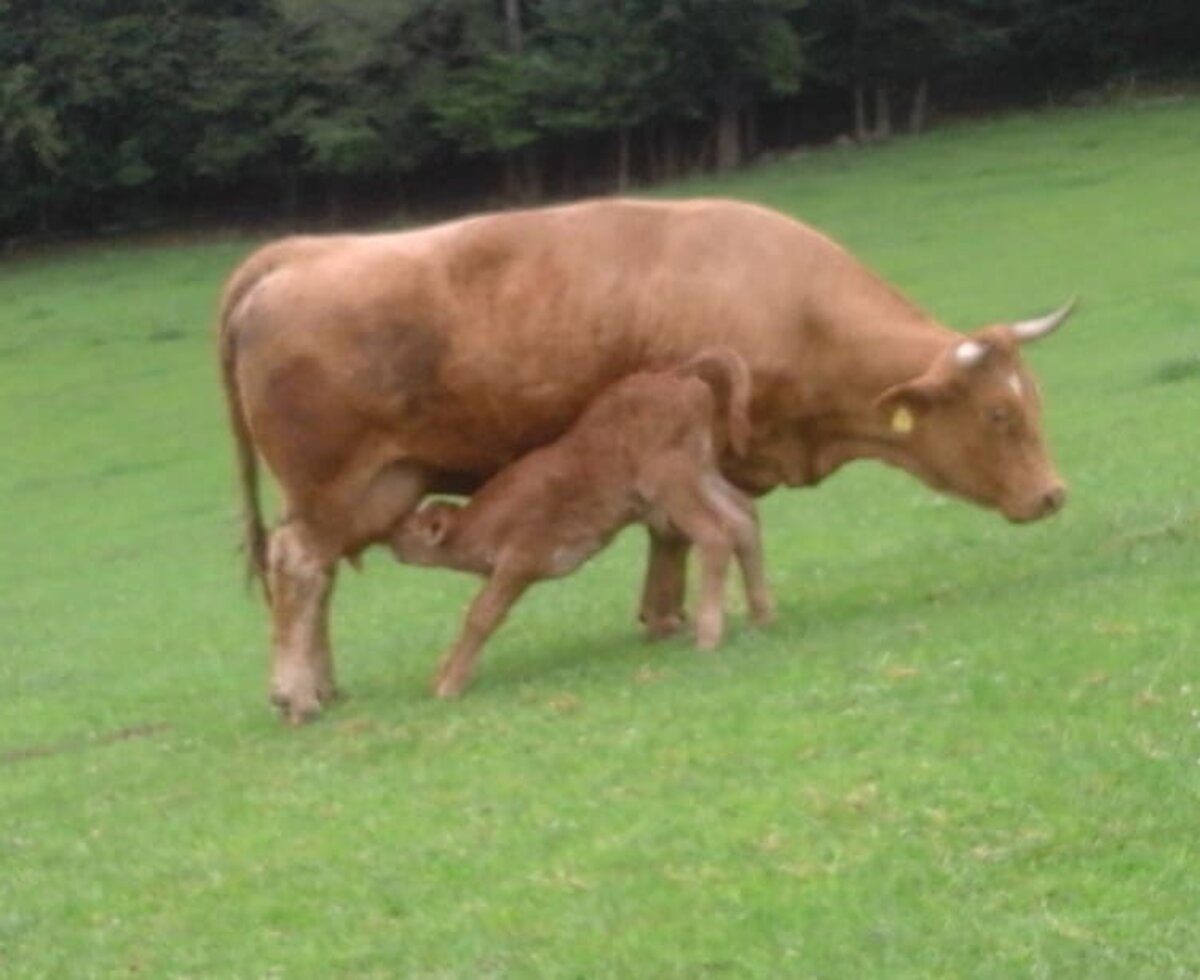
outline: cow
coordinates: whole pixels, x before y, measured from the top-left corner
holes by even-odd
[[[414,564],[448,567],[483,576],[486,583],[470,604],[458,638],[435,676],[434,692],[443,699],[459,695],[470,679],[478,652],[528,586],[540,580],[568,575],[608,544],[618,531],[635,522],[682,535],[699,552],[703,580],[697,604],[696,643],[700,649],[715,649],[723,632],[723,595],[730,558],[736,555],[742,573],[750,616],[759,624],[771,620],[772,602],[764,579],[758,520],[753,502],[722,476],[716,462],[721,431],[735,456],[745,452],[749,433],[750,374],[742,358],[728,348],[706,348],[675,369],[634,372],[602,391],[564,435],[504,468],[477,491],[465,506],[440,501],[428,502],[403,521],[388,542],[399,560]]]
[[[1043,443],[1038,389],[1019,348],[1054,331],[1071,313],[1072,303],[1044,317],[989,325],[965,335],[938,323],[825,235],[790,217],[751,203],[717,199],[670,201],[603,199],[470,217],[412,231],[285,238],[257,249],[234,270],[222,293],[217,328],[219,362],[237,460],[249,574],[262,581],[272,619],[272,698],[287,721],[300,722],[318,713],[337,693],[328,627],[330,602],[339,563],[382,541],[430,493],[470,493],[512,460],[560,436],[602,389],[630,373],[680,362],[707,346],[724,345],[740,353],[752,373],[751,434],[745,455],[723,454],[719,465],[730,482],[756,497],[778,486],[813,487],[853,459],[874,459],[901,468],[934,488],[1027,523],[1060,509],[1067,493]],[[650,635],[667,634],[683,626],[687,539],[653,526],[639,614]],[[259,503],[259,458],[281,488],[283,514],[268,535]]]

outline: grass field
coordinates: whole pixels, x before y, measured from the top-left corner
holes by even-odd
[[[671,191],[746,196],[821,225],[945,321],[962,327],[1045,312],[1078,291],[1084,306],[1066,328],[1028,353],[1048,398],[1047,430],[1073,495],[1058,519],[1018,529],[876,465],[854,466],[814,492],[780,491],[763,504],[770,574],[782,608],[777,625],[757,632],[735,615],[725,647],[699,655],[683,640],[643,644],[632,620],[643,546],[635,532],[573,578],[534,590],[484,656],[476,687],[460,703],[434,703],[426,682],[475,583],[455,574],[398,568],[380,555],[340,581],[334,632],[348,699],[307,729],[287,730],[267,711],[265,611],[241,590],[231,461],[209,337],[216,288],[249,242],[151,248],[103,246],[3,263],[0,283],[0,977],[841,978],[1200,976],[1200,427],[1200,101],[1047,114],[966,125],[870,151],[823,151]]]

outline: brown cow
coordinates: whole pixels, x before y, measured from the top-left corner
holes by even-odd
[[[1039,319],[985,328],[967,337],[935,322],[823,235],[788,217],[750,204],[716,200],[673,202],[607,200],[472,218],[412,232],[285,239],[256,251],[235,270],[223,294],[219,320],[220,361],[239,461],[250,567],[266,584],[273,619],[273,699],[293,722],[313,714],[335,694],[327,615],[338,561],[380,540],[430,491],[468,492],[517,457],[561,435],[600,390],[634,370],[681,362],[705,346],[727,345],[744,357],[753,377],[752,432],[747,455],[721,459],[724,475],[751,493],[816,484],[848,461],[870,457],[898,466],[933,486],[1026,522],[1059,509],[1066,494],[1042,444],[1037,387],[1021,362],[1019,344],[1047,334],[1068,317],[1070,306]],[[652,632],[666,632],[682,623],[686,541],[653,529],[640,616]],[[264,459],[283,490],[284,517],[267,539],[257,495],[257,455]]]
[[[729,483],[718,470],[714,436],[714,394],[734,454],[744,454],[749,434],[750,375],[743,359],[727,348],[707,348],[676,369],[628,375],[600,393],[563,436],[499,471],[463,507],[440,501],[429,503],[405,519],[389,541],[398,559],[409,563],[449,567],[486,577],[486,582],[469,607],[459,638],[443,662],[434,684],[438,697],[456,697],[469,681],[477,653],[527,587],[537,581],[569,574],[610,542],[619,530],[638,520],[662,532],[676,531],[698,548],[703,580],[697,605],[696,642],[702,650],[718,645],[723,627],[723,594],[729,559],[736,554],[742,572],[751,616],[760,623],[769,620],[773,606],[764,580],[757,515],[752,501]]]

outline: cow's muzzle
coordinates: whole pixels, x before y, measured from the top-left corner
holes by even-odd
[[[1067,497],[1067,490],[1064,484],[1057,482],[1018,508],[1006,511],[1005,516],[1014,523],[1027,523],[1043,519],[1057,513],[1065,504]]]

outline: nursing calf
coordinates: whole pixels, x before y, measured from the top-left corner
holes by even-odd
[[[564,435],[503,469],[463,506],[438,501],[427,504],[399,524],[390,541],[401,562],[448,567],[481,575],[487,580],[469,607],[460,635],[439,669],[434,688],[439,697],[458,696],[469,681],[478,652],[526,588],[537,581],[568,574],[607,545],[619,530],[640,521],[659,533],[681,534],[697,548],[703,572],[696,618],[696,645],[707,650],[719,643],[723,627],[723,594],[730,557],[736,556],[742,572],[751,616],[761,622],[770,618],[772,605],[763,575],[759,530],[753,503],[724,478],[718,470],[716,444],[726,442],[735,454],[744,454],[749,433],[749,372],[742,358],[728,348],[706,348],[675,370],[635,372],[603,391]]]

